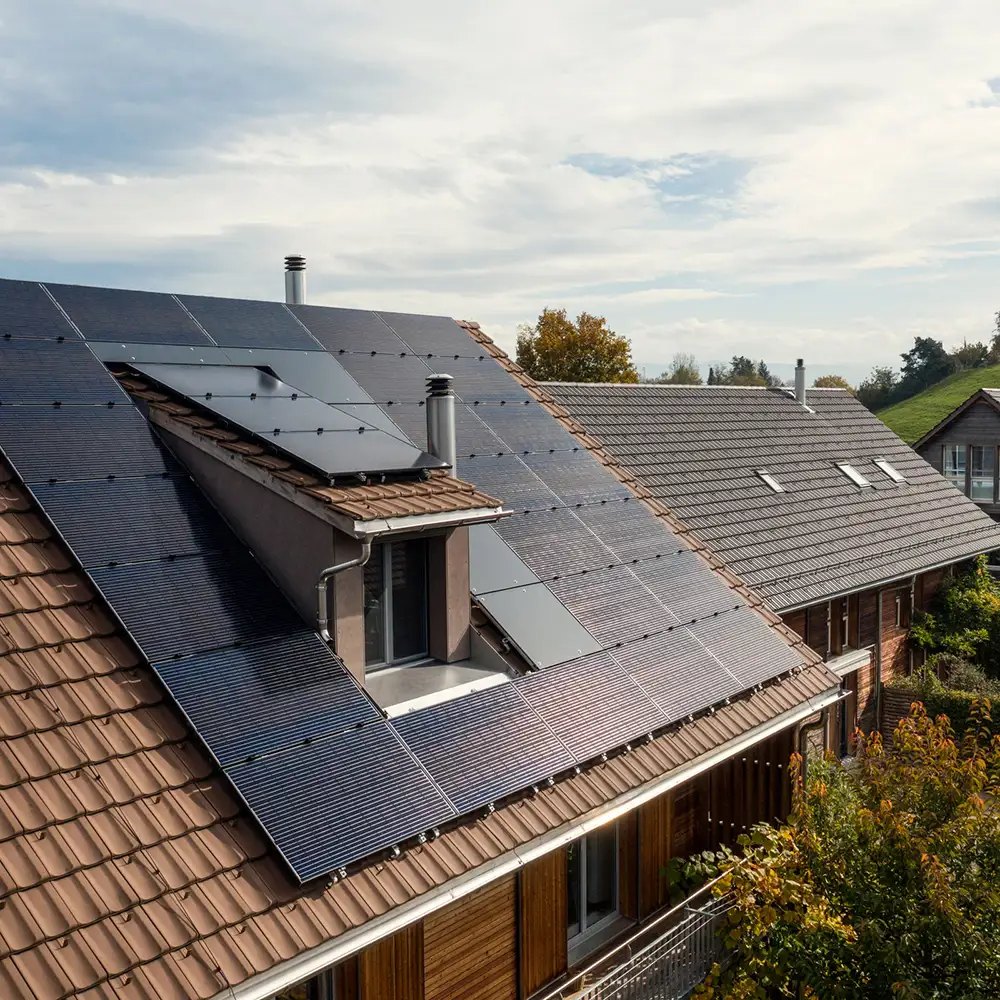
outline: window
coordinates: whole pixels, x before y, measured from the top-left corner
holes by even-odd
[[[996,453],[994,447],[973,445],[970,449],[970,460],[971,472],[969,497],[974,500],[992,502],[994,498],[994,478]]]
[[[757,470],[757,475],[776,493],[782,493],[786,492],[785,488],[782,485],[776,478],[765,470]]]
[[[379,544],[373,547],[372,555],[364,568],[364,624],[366,665],[371,668],[419,658],[427,655],[427,551],[424,539]]]
[[[336,976],[333,969],[319,974],[306,982],[300,983],[274,996],[272,1000],[335,1000],[338,994],[336,988]]]
[[[887,461],[881,458],[874,459],[874,464],[894,482],[898,484],[905,483],[905,477],[900,473]]]
[[[850,616],[849,609],[849,599],[846,598],[841,600],[841,613],[839,625],[840,633],[840,647],[842,651],[850,646],[849,635]]]
[[[837,467],[854,483],[858,486],[863,487],[871,487],[871,483],[856,469],[850,463],[837,463]]]
[[[943,469],[944,475],[953,485],[964,493],[966,489],[966,446],[962,444],[944,444]]]
[[[618,911],[618,849],[616,824],[611,824],[593,832],[570,844],[567,850],[567,929],[570,945],[577,943],[613,923]]]

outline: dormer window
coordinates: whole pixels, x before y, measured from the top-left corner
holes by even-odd
[[[364,625],[366,670],[422,659],[428,655],[427,576],[427,542],[422,538],[376,544],[364,569]]]
[[[860,487],[867,487],[871,488],[871,483],[852,465],[848,463],[837,463],[837,466],[843,474],[855,484]]]

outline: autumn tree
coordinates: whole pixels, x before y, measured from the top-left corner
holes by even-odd
[[[703,381],[700,372],[695,355],[690,353],[678,352],[674,356],[668,369],[660,375],[650,381],[657,384],[693,385],[701,385]]]
[[[856,390],[842,376],[836,375],[825,375],[816,379],[813,384],[813,388],[838,388],[846,390],[855,396]]]
[[[741,839],[743,856],[722,856],[723,877],[713,890],[730,898],[723,934],[735,958],[727,968],[716,967],[694,996],[718,1000],[775,997],[853,1000],[979,1000],[996,997],[1000,973],[1000,829],[1000,739],[989,736],[989,701],[976,703],[968,732],[957,740],[944,716],[933,721],[917,703],[885,748],[879,735],[860,737],[856,763],[850,770],[831,760],[811,765],[806,783],[798,776],[799,758],[793,758],[793,810],[788,823],[778,828],[761,825]]]
[[[581,312],[574,323],[569,319],[565,309],[556,310],[545,308],[534,326],[524,324],[518,330],[516,360],[535,380],[544,381],[637,383],[640,378],[631,358],[631,346],[627,338],[618,335],[608,327],[606,319]]]

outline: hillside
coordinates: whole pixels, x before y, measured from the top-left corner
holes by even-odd
[[[878,412],[879,418],[898,435],[911,444],[924,435],[973,393],[984,387],[1000,387],[1000,364],[955,373],[917,395]]]

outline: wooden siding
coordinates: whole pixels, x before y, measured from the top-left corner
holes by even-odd
[[[669,865],[671,854],[671,822],[674,794],[672,790],[644,804],[638,809],[638,833],[640,849],[639,866],[639,912],[642,919],[666,905],[670,898]]]
[[[516,877],[510,875],[425,918],[423,947],[424,963],[424,1000],[517,1000]]]
[[[527,864],[520,873],[518,899],[520,950],[520,997],[527,997],[564,972],[567,966],[567,918],[566,851],[564,847]]]
[[[619,911],[621,915],[630,919],[638,919],[638,818],[637,811],[633,810],[618,821],[619,875],[618,893]]]
[[[909,620],[910,590],[907,586],[883,591],[882,635],[882,664],[881,675],[883,684],[888,684],[894,679],[909,673],[909,650],[907,630]],[[900,603],[901,624],[897,626],[897,595]]]
[[[932,603],[945,578],[946,574],[944,568],[922,574],[917,578],[916,608],[926,611],[930,609]]]
[[[806,612],[805,609],[793,612],[781,616],[784,623],[801,638],[806,639]]]
[[[424,980],[423,923],[419,922],[404,928],[390,937],[376,943],[360,954],[358,964],[358,975],[360,1000],[424,1000],[423,984]]]
[[[859,610],[860,622],[860,648],[875,644],[878,639],[878,625],[877,592],[870,590],[860,594]]]
[[[828,652],[828,621],[829,607],[827,601],[823,603],[811,606],[807,610],[807,633],[806,640],[808,645],[822,656],[826,656]]]

